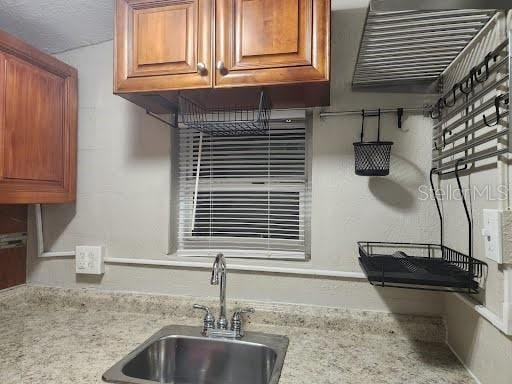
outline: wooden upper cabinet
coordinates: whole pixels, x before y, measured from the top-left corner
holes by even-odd
[[[274,106],[284,108],[329,105],[330,53],[330,0],[116,0],[115,64],[114,89],[115,93],[153,112],[162,113],[175,110],[178,91],[192,98],[201,98],[222,104],[242,96],[240,88],[244,87],[249,92],[257,92],[264,86],[271,98]]]
[[[208,88],[212,86],[211,36],[213,4],[211,0],[116,0],[116,20],[115,93],[146,91]]]
[[[216,87],[225,87],[253,85],[273,85],[291,83],[322,82],[329,81],[329,61],[330,1],[324,0],[217,0],[216,17],[216,61],[217,69],[215,83]]]
[[[21,203],[53,203],[74,201],[76,193],[76,152],[77,118],[77,74],[76,70],[48,55],[42,53],[4,32],[0,32],[0,204]]]

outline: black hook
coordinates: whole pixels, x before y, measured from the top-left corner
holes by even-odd
[[[474,74],[475,73],[471,72],[469,77],[464,81],[464,80],[459,83],[459,88],[462,93],[466,95],[470,95],[474,88]],[[467,88],[465,89],[464,90],[464,85]],[[468,84],[471,83],[471,85]]]
[[[443,100],[441,99],[440,98],[434,106],[433,105],[431,112],[430,110],[430,115],[432,119],[437,120],[441,118],[442,114],[443,104]],[[433,116],[436,111],[437,109],[437,116]]]
[[[443,130],[443,136],[442,134],[443,140],[443,149],[446,145],[446,132],[447,134],[446,130]],[[450,134],[452,133],[450,130]]]
[[[397,112],[398,128],[401,129],[403,124],[403,120],[404,108],[399,108],[398,107]]]
[[[362,143],[364,139],[364,131],[365,115],[366,117],[365,112],[365,111],[366,110],[362,109],[362,125],[360,137]]]
[[[475,73],[474,76],[475,80],[479,83],[483,83],[489,79],[490,73],[489,62],[492,58],[492,53],[491,53],[487,55],[486,56],[484,61],[485,73],[485,74],[483,78],[479,78],[479,76],[482,72],[482,68],[481,66],[478,70],[474,69]]]
[[[436,168],[432,168],[430,172],[430,183],[433,195],[437,209],[440,220],[440,238],[441,246],[445,245],[444,244],[444,241],[443,236],[444,232],[443,227],[444,223],[442,211],[438,200],[437,191],[434,185],[433,179],[433,175],[437,172]],[[440,174],[438,174],[439,178]]]
[[[452,95],[453,99],[452,103],[449,104],[446,97],[442,97],[443,101],[445,107],[452,107],[456,104],[457,100],[456,89],[457,91],[458,86],[457,84],[452,87]]]
[[[434,120],[435,120],[439,119],[441,115],[440,115],[439,111],[437,115],[438,116],[434,116],[434,115],[436,111],[436,107],[434,105],[430,111],[430,117]]]
[[[492,124],[490,124],[485,113],[483,116],[483,120],[486,126],[491,127],[493,127],[499,125],[502,117],[500,113],[500,108],[502,100],[505,104],[509,104],[509,99],[507,95],[505,94],[501,94],[503,95],[496,96],[494,102],[496,114],[496,122]]]
[[[459,166],[463,159],[459,159],[455,165],[455,174],[458,187],[461,194],[461,197],[465,212],[468,223],[469,234],[468,239],[468,245],[469,267],[469,271],[472,275],[472,249],[473,245],[472,236],[473,228],[472,221],[472,217],[467,204],[464,191],[463,190],[460,179],[459,172],[460,171]]]

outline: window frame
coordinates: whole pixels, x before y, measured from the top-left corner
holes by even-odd
[[[171,199],[171,203],[174,207],[171,220],[174,224],[175,229],[171,236],[175,253],[178,257],[191,258],[212,257],[219,253],[223,253],[227,258],[250,259],[265,259],[289,261],[309,261],[311,245],[311,182],[312,160],[311,152],[312,144],[312,114],[305,110],[289,110],[285,111],[272,111],[271,122],[279,122],[304,120],[305,134],[304,140],[305,146],[304,154],[305,162],[304,166],[305,178],[304,184],[291,185],[279,185],[270,183],[270,192],[299,192],[299,217],[304,227],[299,240],[304,242],[304,251],[288,250],[256,249],[232,248],[216,248],[181,249],[179,245],[187,239],[182,238],[181,222],[183,218],[179,216],[183,210],[180,206],[184,200],[180,194],[184,192],[178,182],[171,189],[175,197]],[[255,191],[269,191],[269,184],[249,184],[249,182],[241,183],[213,183],[215,188],[211,189],[210,179],[199,180],[197,192],[238,191],[242,188],[250,192]],[[179,129],[174,130],[173,139],[174,143],[172,160],[174,164],[172,172],[174,176],[179,176],[180,158],[183,154],[180,151],[180,138]],[[247,240],[242,237],[238,238],[218,236],[214,238],[218,243],[225,239],[228,243],[235,241],[242,243]],[[184,219],[191,223],[193,211],[190,210],[189,216]],[[179,177],[174,177],[173,180],[179,180]],[[193,152],[189,156],[193,159]],[[205,242],[209,241],[205,237]]]

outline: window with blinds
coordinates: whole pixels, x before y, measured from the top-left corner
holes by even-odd
[[[178,256],[210,256],[222,251],[227,257],[290,259],[305,259],[307,254],[309,218],[309,207],[307,153],[307,127],[305,113],[300,113],[301,118],[287,119],[271,119],[269,134],[238,137],[212,137],[184,128],[178,130],[179,195],[178,202]]]

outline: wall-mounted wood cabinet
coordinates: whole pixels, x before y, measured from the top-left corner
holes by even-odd
[[[77,124],[77,72],[73,68],[5,33],[0,30],[0,204],[57,203],[74,201],[76,192],[76,146]]]
[[[136,92],[173,90],[193,88],[208,88],[212,86],[211,56],[212,4],[210,0],[179,1],[175,0],[150,1],[144,0],[117,0],[116,51],[115,88],[116,92]]]
[[[150,109],[155,93],[171,102],[177,91],[198,90],[212,91],[211,95],[223,95],[227,92],[214,92],[219,89],[233,88],[266,87],[278,97],[282,107],[289,98],[289,106],[297,106],[297,93],[302,89],[310,93],[306,104],[325,105],[329,100],[330,54],[330,0],[172,0],[116,0],[115,77],[114,92]],[[310,95],[319,95],[316,99]],[[145,98],[150,93],[152,98]]]

